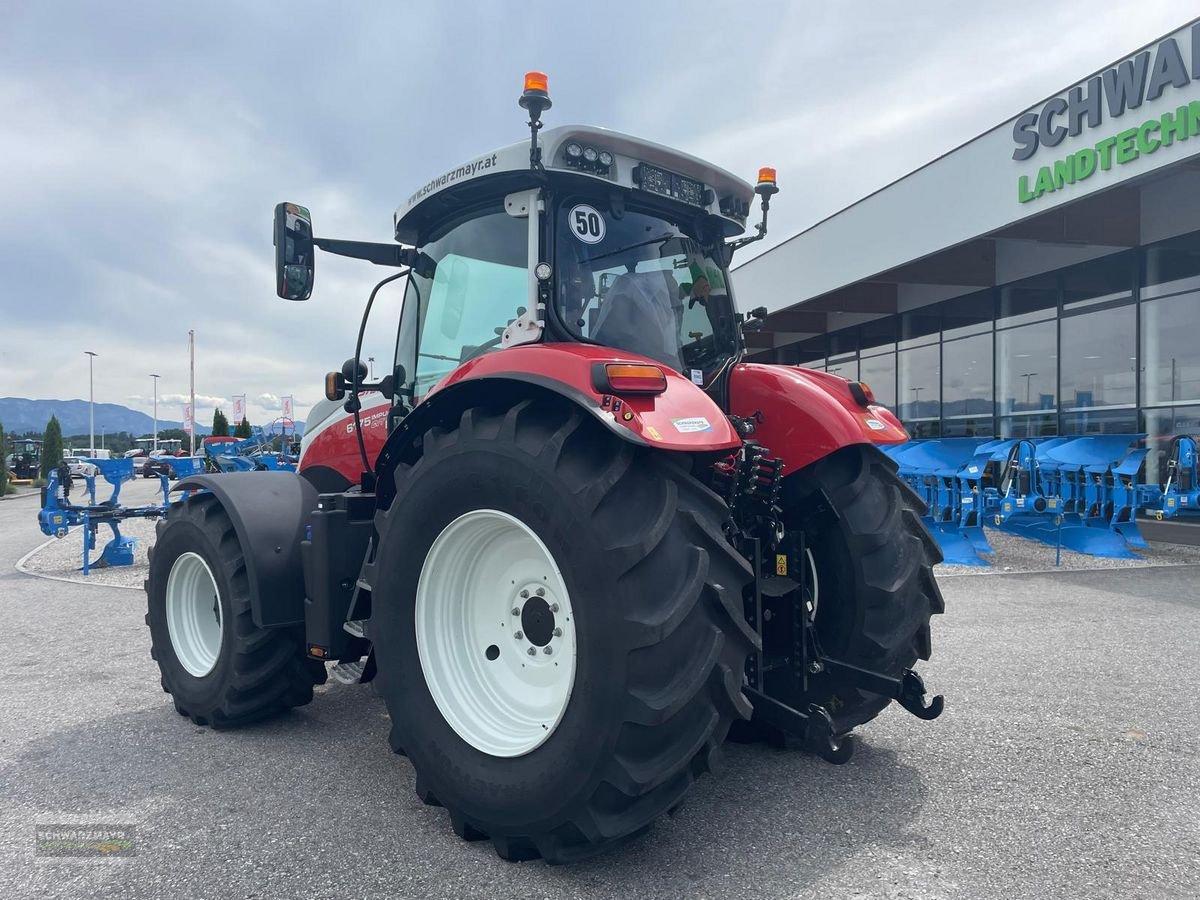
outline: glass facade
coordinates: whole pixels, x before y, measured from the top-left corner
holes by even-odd
[[[1046,410],[1056,410],[1058,357],[1057,350],[1057,321],[1047,321],[998,331],[996,337],[997,403],[1001,416],[1044,415]]]
[[[937,342],[923,347],[901,350],[898,355],[898,370],[899,374],[897,412],[906,423],[925,423],[921,430],[924,436],[930,436],[931,424],[940,420],[940,349]],[[932,428],[935,435],[938,429]]]
[[[945,436],[972,436],[992,434],[994,413],[993,337],[989,324],[988,333],[945,341],[942,347],[942,431]]]
[[[1180,433],[1200,434],[1200,231],[953,299],[776,350],[776,360],[823,369],[867,382],[880,402],[894,409],[914,436],[1022,437],[1146,431],[1149,437],[1148,473],[1154,478],[1170,437]]]

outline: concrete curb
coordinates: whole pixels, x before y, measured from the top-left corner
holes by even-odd
[[[939,573],[935,570],[935,577],[939,580],[947,578],[980,577],[990,578],[1033,575],[1076,574],[1094,573],[1100,571],[1119,573],[1142,571],[1147,569],[1170,568],[1200,568],[1200,563],[1190,562],[1151,562],[1144,565],[1119,567],[1073,568],[1045,568],[1006,572],[996,571],[993,566],[990,571],[987,567],[969,567],[976,571],[956,571]]]
[[[72,584],[78,584],[93,587],[109,588],[142,591],[141,587],[103,583],[90,581],[82,576],[78,578],[71,578],[30,571],[24,565],[42,550],[59,540],[52,537],[38,545],[24,555],[15,563],[14,568],[22,574],[32,577]]]
[[[0,502],[7,502],[23,500],[27,497],[40,497],[40,489],[31,489],[33,490],[20,492],[17,494],[0,497]]]

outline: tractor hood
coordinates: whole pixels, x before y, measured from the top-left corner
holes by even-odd
[[[669,198],[693,205],[721,221],[727,238],[743,233],[754,193],[751,184],[697,157],[645,140],[595,126],[562,126],[540,132],[539,139],[545,170],[592,178],[610,185]],[[394,219],[396,240],[413,245],[417,244],[423,204],[450,188],[498,176],[531,176],[529,141],[523,141],[469,160],[434,177],[418,189],[397,209]],[[611,156],[610,164],[601,162]]]

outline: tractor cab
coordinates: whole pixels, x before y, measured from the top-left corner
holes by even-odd
[[[408,197],[394,215],[394,237],[401,247],[315,238],[306,208],[282,203],[276,210],[276,263],[280,297],[306,300],[313,287],[313,247],[378,263],[409,266],[392,380],[386,385],[400,406],[417,404],[459,367],[483,355],[535,343],[578,343],[607,347],[661,364],[721,398],[724,376],[743,351],[728,271],[735,248],[765,235],[770,197],[777,192],[774,169],[761,169],[757,187],[694,156],[597,126],[564,126],[542,131],[541,113],[551,105],[544,76],[530,72],[520,104],[530,112],[530,139],[480,156],[436,176]],[[755,192],[762,196],[763,218],[754,237],[742,238]],[[355,365],[332,381],[353,389]]]
[[[701,385],[709,384],[739,353],[739,338],[727,272],[729,236],[741,233],[753,190],[744,181],[684,154],[605,129],[567,126],[542,133],[537,149],[545,163],[531,168],[528,144],[516,144],[449,171],[415,194],[396,215],[396,239],[415,245],[426,261],[408,279],[397,361],[411,377],[407,384],[419,399],[456,367],[480,355],[534,342],[575,342],[610,347],[659,362]]]

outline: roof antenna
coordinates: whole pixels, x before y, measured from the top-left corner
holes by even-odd
[[[530,156],[530,166],[533,171],[545,172],[537,139],[538,132],[543,126],[540,120],[541,113],[553,105],[548,93],[548,76],[541,72],[534,71],[525,73],[523,93],[518,104],[529,112],[529,123],[531,135]]]

